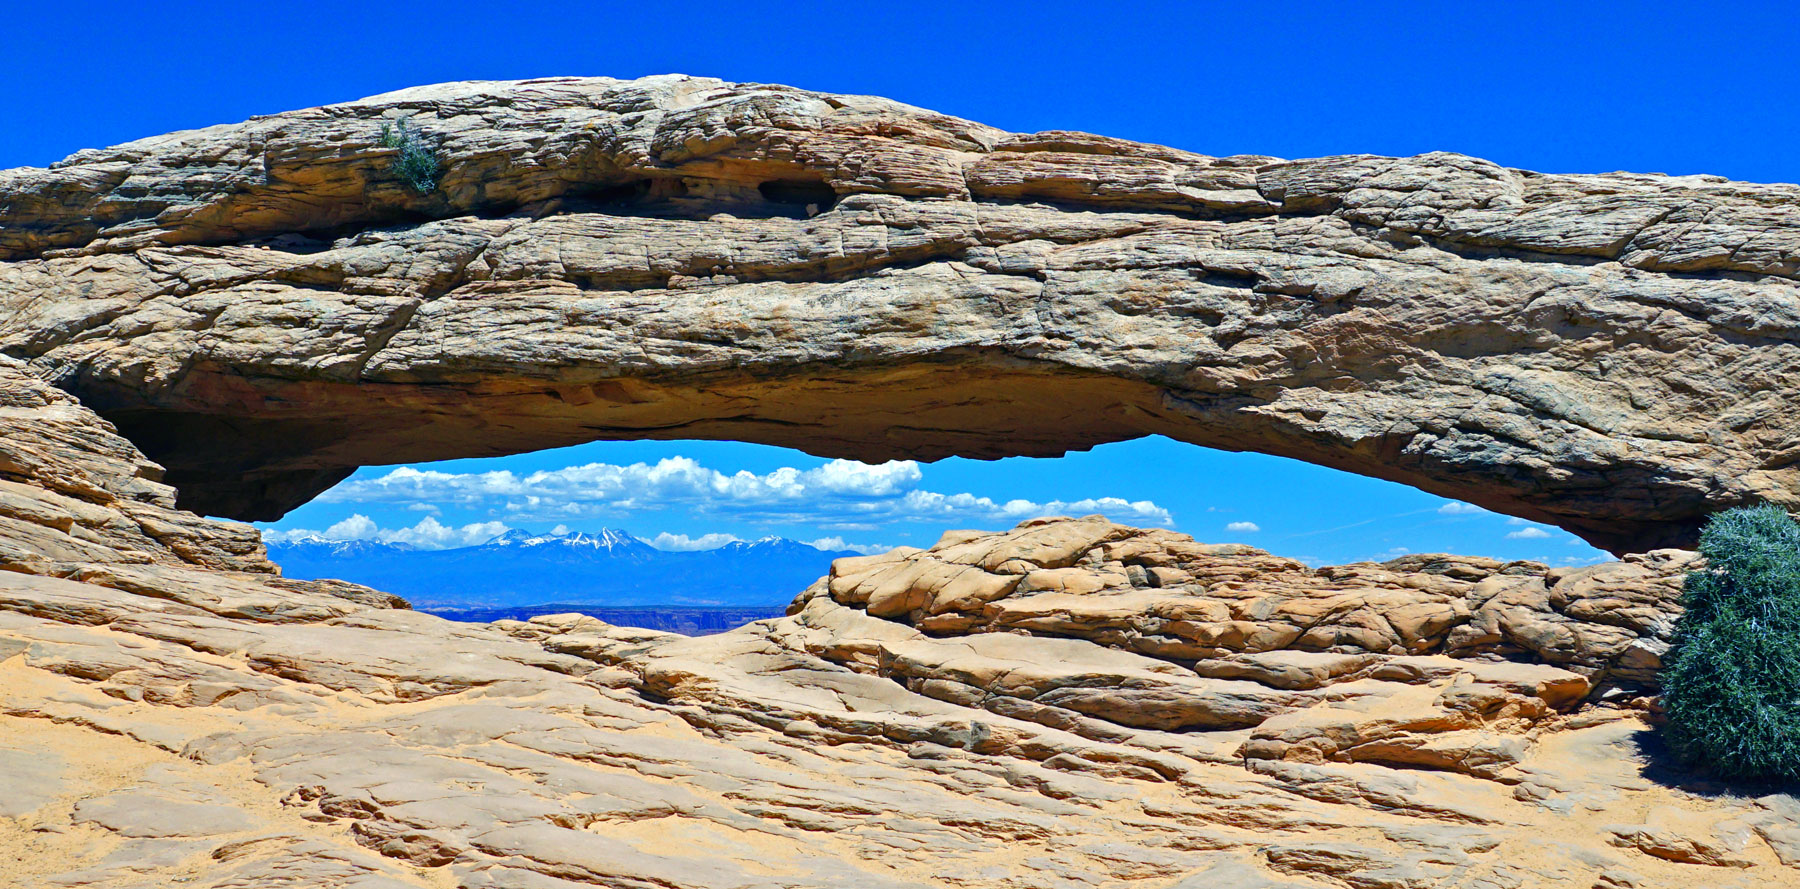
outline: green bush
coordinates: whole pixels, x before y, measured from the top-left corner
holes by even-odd
[[[435,189],[442,173],[435,146],[406,119],[395,121],[384,121],[381,125],[379,143],[382,147],[399,149],[390,164],[390,169],[417,192],[424,194]]]
[[[1673,752],[1686,763],[1704,766],[1722,777],[1800,781],[1800,527],[1780,507],[1765,505],[1727,510],[1711,517],[1700,535],[1700,549],[1707,567],[1686,577],[1683,595],[1684,613],[1678,622],[1662,675],[1667,741]]]

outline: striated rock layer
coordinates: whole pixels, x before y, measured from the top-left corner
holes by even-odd
[[[462,887],[488,889],[865,887],[1463,889],[1800,885],[1800,801],[1786,794],[1723,793],[1657,767],[1647,690],[1691,555],[1666,550],[1580,570],[1436,555],[1315,570],[1259,551],[1086,519],[1033,520],[1007,533],[952,532],[932,548],[841,560],[782,617],[701,639],[618,628],[576,614],[487,625],[452,624],[350,583],[285,581],[271,570],[251,529],[174,510],[159,471],[106,423],[14,362],[0,359],[0,884],[25,887]]]
[[[274,519],[363,464],[498,454],[610,438],[736,438],[855,458],[1039,455],[1155,433],[1219,448],[1268,452],[1402,482],[1568,530],[1620,554],[1689,543],[1706,513],[1759,498],[1800,505],[1800,346],[1800,187],[1646,175],[1543,175],[1464,157],[1221,158],[1077,133],[1014,134],[879,99],[668,76],[440,85],[81,152],[49,169],[0,171],[0,349],[98,409],[167,469],[186,509],[241,518]],[[405,116],[438,145],[446,170],[438,189],[419,195],[392,173],[379,124]]]

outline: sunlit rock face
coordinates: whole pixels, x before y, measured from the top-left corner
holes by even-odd
[[[1080,133],[1016,134],[878,99],[668,76],[446,84],[79,153],[50,169],[0,171],[0,349],[103,413],[167,471],[186,509],[247,519],[275,519],[361,465],[498,454],[603,439],[728,437],[862,459],[1044,455],[1157,432],[1202,445],[1285,455],[1414,486],[1569,530],[1620,554],[1689,543],[1705,513],[1756,499],[1798,502],[1800,188],[1693,177],[1534,174],[1464,157],[1218,158]],[[438,146],[444,177],[423,195],[395,175],[379,124],[402,116]]]
[[[1316,688],[1341,678],[1392,672],[1388,656],[1448,655],[1462,660],[1529,661],[1556,665],[1583,677],[1568,694],[1580,699],[1596,687],[1655,688],[1687,573],[1699,566],[1691,551],[1663,550],[1589,567],[1551,569],[1541,563],[1443,555],[1412,555],[1393,560],[1317,569],[1240,544],[1207,545],[1175,532],[1132,528],[1093,517],[1028,521],[1009,533],[950,532],[931,550],[899,549],[884,554],[835,560],[831,575],[802,594],[792,613],[822,599],[910,625],[928,634],[1007,633],[1078,639],[1154,657],[1196,662],[1195,670],[1217,678],[1259,678],[1281,687]]]
[[[1791,886],[1800,878],[1800,802],[1787,794],[1694,792],[1656,756],[1650,683],[1691,553],[1664,550],[1579,570],[1443,555],[1316,569],[1257,550],[1086,518],[1035,520],[1003,533],[951,532],[931,548],[839,560],[780,617],[702,639],[614,627],[576,614],[486,625],[442,621],[362,586],[280,578],[250,528],[180,512],[157,467],[97,415],[8,358],[0,364],[0,883],[17,886],[578,889],[585,887],[969,889],[1462,887]]]

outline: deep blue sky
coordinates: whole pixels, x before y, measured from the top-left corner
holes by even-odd
[[[1448,149],[1548,172],[1707,172],[1760,181],[1796,179],[1794,6],[1782,3],[1130,2],[769,2],[762,0],[615,3],[415,2],[402,3],[33,3],[9,7],[0,166],[41,165],[78,149],[439,81],[577,74],[625,77],[674,72],[885,96],[1015,130],[1082,129],[1215,154],[1256,153],[1293,157],[1360,152],[1401,155]]]
[[[575,74],[626,77],[673,72],[881,95],[1015,130],[1080,129],[1216,154],[1255,153],[1292,157],[1359,152],[1401,155],[1448,149],[1547,172],[1650,171],[1784,182],[1800,179],[1790,4],[1627,3],[819,3],[698,0],[684,3],[70,3],[10,8],[7,62],[0,70],[0,167],[47,164],[78,149],[439,81]],[[414,503],[369,487],[389,470],[364,469],[361,494],[308,505],[280,526],[323,528],[358,514],[391,531],[430,516],[448,525],[550,527],[549,509],[568,510],[572,527],[619,525],[642,534],[840,536],[853,543],[928,543],[944,525],[1004,525],[972,518],[986,508],[919,492],[1044,502],[1106,497],[1153,502],[1139,517],[1165,513],[1174,526],[1207,540],[1244,539],[1285,554],[1334,561],[1383,555],[1399,548],[1566,560],[1597,555],[1564,536],[1485,514],[1444,515],[1445,501],[1401,487],[1257,455],[1229,455],[1153,440],[1113,445],[1062,460],[958,461],[846,477],[799,453],[736,444],[628,443],[436,467],[446,473],[552,470],[590,462],[621,465],[684,456],[696,465],[616,472],[616,490],[647,494],[627,508],[569,495],[602,469],[552,478],[535,507],[516,494],[470,494],[470,478],[433,479]],[[697,493],[741,470],[757,475],[732,495]],[[781,466],[814,471],[783,499]],[[1225,531],[1232,521],[1253,522],[1259,531]],[[845,521],[859,509],[876,520]]]

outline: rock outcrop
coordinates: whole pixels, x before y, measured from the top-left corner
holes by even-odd
[[[1279,454],[1404,483],[1566,529],[1619,554],[1690,543],[1704,514],[1755,499],[1800,504],[1800,344],[1800,187],[1689,177],[1534,174],[1464,157],[1220,158],[1077,133],[1014,134],[879,99],[672,76],[441,85],[82,152],[51,168],[0,171],[0,349],[102,412],[167,470],[185,508],[240,518],[275,518],[363,464],[497,454],[606,438],[734,438],[864,459],[1047,454],[1154,433],[1215,447]],[[392,173],[379,122],[405,116],[439,145],[446,172],[437,190],[419,195]]]
[[[1243,546],[1214,546],[1092,518],[1037,520],[1005,533],[952,532],[934,548],[841,560],[782,617],[699,639],[614,627],[576,614],[484,625],[445,622],[354,584],[287,581],[271,570],[251,529],[179,512],[158,470],[102,419],[11,361],[0,363],[0,884],[30,887],[464,887],[468,889],[946,887],[1210,889],[1214,888],[1800,886],[1800,802],[1788,794],[1724,795],[1656,766],[1646,689],[1689,555],[1668,550],[1581,570],[1432,555],[1317,570]]]
[[[1205,545],[1172,531],[1129,529],[1096,516],[1078,520],[1034,520],[1004,535],[952,531],[931,550],[899,549],[886,554],[836,560],[831,575],[801,595],[800,605],[821,597],[937,635],[1000,632],[1080,639],[1152,657],[1188,662],[1204,676],[1244,678],[1298,688],[1322,685],[1326,678],[1387,670],[1385,656],[1447,655],[1460,659],[1536,661],[1578,672],[1592,685],[1652,688],[1677,615],[1683,578],[1697,566],[1693,552],[1664,550],[1590,567],[1553,569],[1535,562],[1429,555],[1316,569],[1239,544]],[[1295,667],[1296,652],[1320,654],[1306,668]]]

